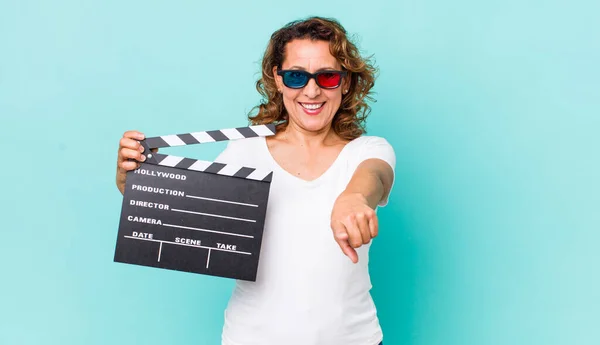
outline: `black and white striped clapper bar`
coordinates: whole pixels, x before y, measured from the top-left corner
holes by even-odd
[[[139,142],[144,146],[147,159],[138,169],[128,172],[126,182],[114,258],[116,262],[252,281],[256,281],[256,276],[272,173],[253,168],[192,159],[151,152],[151,149],[232,140],[241,140],[252,137],[275,135],[275,125],[256,125],[252,126],[147,138]]]

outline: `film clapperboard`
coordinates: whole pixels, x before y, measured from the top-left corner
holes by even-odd
[[[127,172],[127,176],[114,257],[116,262],[237,279],[255,281],[258,265],[268,198],[273,171],[262,171],[251,167],[237,166],[150,152],[155,148],[179,146],[275,135],[275,125],[257,125],[245,127],[153,137],[141,141],[147,159],[135,170]]]

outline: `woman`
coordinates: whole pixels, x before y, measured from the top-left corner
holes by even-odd
[[[272,35],[262,63],[262,77],[255,86],[266,100],[255,108],[257,114],[249,116],[252,124],[277,123],[277,135],[232,141],[215,161],[274,171],[269,200],[256,282],[238,281],[226,310],[222,339],[223,345],[379,345],[383,337],[370,292],[371,285],[368,270],[368,252],[371,241],[379,233],[375,209],[386,204],[393,184],[395,161],[394,151],[384,138],[364,135],[363,123],[370,109],[366,102],[374,82],[374,68],[360,56],[357,49],[347,38],[345,29],[334,20],[314,17],[290,23]],[[135,169],[145,158],[137,141],[145,138],[141,132],[128,131],[121,140],[118,161],[117,186],[123,192],[126,171]]]

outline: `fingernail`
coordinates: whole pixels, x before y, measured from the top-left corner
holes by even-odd
[[[141,155],[141,160],[142,162],[146,160],[146,156],[145,155]]]
[[[144,147],[140,145],[138,149],[140,152],[144,152]]]

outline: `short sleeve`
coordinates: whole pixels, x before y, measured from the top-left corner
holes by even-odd
[[[253,167],[257,164],[256,155],[257,138],[248,138],[246,139],[236,139],[228,141],[226,146],[217,156],[214,161],[218,163]]]
[[[234,141],[228,141],[227,145],[226,146],[218,155],[214,160],[214,162],[225,164],[231,164],[234,158],[235,158],[233,145]]]
[[[388,163],[395,175],[396,166],[396,157],[394,149],[391,145],[385,138],[374,136],[369,136],[364,138],[364,142],[360,146],[356,158],[356,167],[365,160],[370,159],[380,159]],[[378,205],[383,207],[387,205],[391,191],[395,182],[395,176],[394,177],[390,191],[390,192]]]

